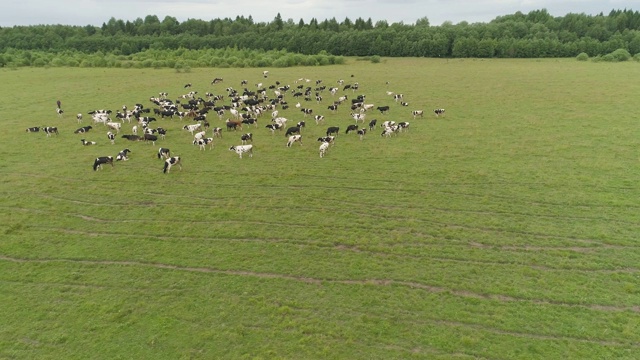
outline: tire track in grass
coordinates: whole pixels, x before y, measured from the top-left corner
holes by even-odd
[[[242,270],[229,270],[206,267],[199,267],[183,266],[154,262],[103,260],[69,259],[60,258],[26,259],[0,255],[0,260],[15,263],[64,263],[88,265],[97,265],[134,266],[176,271],[254,277],[266,279],[275,279],[293,281],[316,285],[321,285],[326,283],[333,284],[373,286],[397,286],[425,291],[436,294],[443,293],[454,295],[459,297],[504,302],[521,302],[539,305],[549,305],[609,312],[622,312],[626,311],[640,313],[640,306],[624,306],[593,304],[580,304],[549,300],[517,297],[499,294],[488,294],[475,292],[467,290],[454,289],[430,285],[417,282],[388,279],[341,279],[319,278],[273,273]],[[635,346],[640,347],[640,343]]]

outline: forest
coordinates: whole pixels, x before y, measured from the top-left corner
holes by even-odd
[[[580,54],[590,57],[601,57],[621,49],[632,55],[640,54],[640,12],[631,10],[613,10],[608,14],[589,15],[582,13],[571,13],[558,17],[551,16],[545,8],[525,14],[521,12],[498,17],[488,23],[446,22],[438,26],[431,26],[427,17],[422,17],[413,24],[409,24],[346,18],[341,22],[333,18],[320,21],[314,18],[307,23],[301,19],[297,22],[292,19],[283,20],[279,13],[271,22],[255,22],[251,16],[208,20],[191,19],[181,22],[169,15],[160,20],[155,14],[131,21],[112,18],[100,26],[37,25],[0,28],[0,66],[47,66],[113,66],[106,57],[111,56],[114,63],[124,64],[130,60],[130,66],[147,61],[144,66],[180,66],[174,55],[191,51],[195,60],[185,62],[182,66],[284,66],[341,63],[341,56],[372,57],[491,58],[532,58],[575,57]],[[254,59],[248,62],[238,52],[250,51]],[[212,55],[211,51],[225,49],[225,55]],[[158,58],[168,51],[172,52],[168,59]],[[283,57],[287,58],[276,65],[272,62]],[[295,58],[293,54],[307,55]]]

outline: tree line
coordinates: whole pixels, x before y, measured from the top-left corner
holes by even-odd
[[[13,51],[29,51],[59,54],[71,53],[94,54],[99,52],[116,56],[129,56],[150,51],[201,51],[209,49],[246,49],[261,52],[277,50],[289,54],[345,56],[427,57],[458,58],[474,57],[481,58],[517,58],[574,57],[582,52],[592,57],[607,54],[619,49],[625,49],[631,54],[640,54],[640,12],[630,10],[613,10],[608,14],[591,15],[570,13],[559,17],[551,16],[544,8],[525,14],[521,12],[498,17],[488,23],[446,22],[438,26],[431,26],[427,17],[420,18],[415,24],[391,23],[359,18],[353,21],[346,17],[341,23],[334,18],[319,21],[315,18],[306,23],[301,19],[297,22],[292,19],[283,20],[279,14],[270,22],[255,22],[251,16],[209,20],[191,19],[181,22],[174,17],[168,16],[161,20],[153,14],[130,22],[113,18],[99,26],[42,25],[5,27],[0,29],[0,55]]]

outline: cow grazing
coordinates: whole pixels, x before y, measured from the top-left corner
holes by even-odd
[[[132,141],[136,141],[140,140],[140,136],[136,135],[125,135],[127,134],[123,135],[122,134],[121,138],[126,138],[128,140]]]
[[[157,154],[158,159],[164,158],[165,159],[169,159],[170,157],[170,149],[166,148],[160,147]]]
[[[319,137],[317,140],[317,141],[322,142],[330,143],[331,145],[335,145],[335,136],[326,136],[324,137]]]
[[[160,135],[162,139],[165,139],[167,131],[166,129],[160,127],[159,126],[156,130],[159,135]]]
[[[326,132],[326,136],[330,136],[332,134],[338,134],[340,129],[339,127],[329,127]]]
[[[248,142],[252,142],[252,133],[246,133],[241,136],[241,140],[243,145],[247,143]]]
[[[379,110],[379,111],[384,114],[385,113],[389,111],[390,107],[388,106],[380,106],[375,109]]]
[[[311,109],[305,108],[300,109],[301,112],[303,112],[305,118],[307,115],[311,115],[313,112],[313,110]]]
[[[300,134],[300,127],[296,127],[298,126],[294,127],[291,127],[286,130],[285,137],[289,136],[293,134]]]
[[[247,118],[242,120],[242,124],[250,125],[254,125],[257,129],[258,124],[258,120],[254,118]]]
[[[181,157],[179,156],[175,156],[165,160],[163,171],[163,173],[169,173],[172,166],[178,166],[182,171],[181,161]]]
[[[155,141],[159,140],[158,139],[158,137],[156,135],[148,134],[145,133],[142,139],[144,142],[148,142],[150,141],[155,147]]]
[[[352,131],[357,131],[358,129],[358,125],[349,125],[346,130],[345,133],[348,134]]]
[[[99,157],[94,160],[93,169],[95,171],[99,170],[97,169],[102,169],[102,165],[105,164],[110,164],[113,168],[113,157],[111,156],[107,156],[103,157]]]
[[[85,133],[90,131],[92,128],[92,126],[84,126],[74,131],[75,134]]]
[[[109,128],[115,130],[117,134],[119,132],[121,128],[121,123],[109,122],[108,121],[105,125]]]
[[[302,135],[293,135],[289,137],[286,147],[291,147],[292,144],[296,142],[299,142],[301,146],[302,144]]]
[[[327,151],[329,147],[330,142],[322,142],[319,148],[319,154],[320,158],[323,158]]]
[[[120,151],[116,157],[116,161],[128,161],[129,159],[128,155],[131,151],[127,148],[126,148],[121,151]]]
[[[31,127],[26,129],[26,132],[38,132],[40,131],[40,127]]]
[[[107,137],[109,141],[110,139],[111,144],[113,145],[115,142],[115,134],[114,134],[111,132],[107,132]]]
[[[61,108],[57,108],[56,111],[59,117],[62,117],[64,112]]]
[[[96,145],[96,142],[92,141],[86,141],[85,139],[81,139],[82,145],[87,146],[92,145]]]
[[[42,129],[46,134],[47,137],[49,137],[53,134],[54,134],[58,135],[58,131],[57,127],[42,127]]]
[[[408,122],[402,122],[398,123],[398,130],[399,132],[404,131],[408,131],[410,123]]]
[[[195,124],[187,125],[183,126],[183,129],[190,132],[193,136],[193,133],[201,128],[201,124],[199,123]]]
[[[306,125],[305,121],[301,121],[297,123],[296,126],[300,128],[306,127],[304,126]]]
[[[215,84],[221,83],[224,80],[221,78],[214,78],[211,83],[212,85]]]
[[[218,127],[214,127],[212,130],[213,135],[214,137],[218,137],[222,138],[222,128]]]
[[[197,133],[194,135],[194,145],[196,141],[201,139],[205,137],[206,135],[206,131],[202,131]]]
[[[274,134],[275,130],[279,130],[282,129],[282,126],[278,124],[270,124],[265,126],[265,128],[269,129],[271,131],[272,135]]]
[[[412,110],[412,115],[415,120],[418,116],[420,117],[424,117],[423,116],[424,111],[422,110],[414,110],[413,112]]]
[[[251,157],[253,156],[253,146],[252,144],[248,144],[246,145],[240,145],[232,146],[228,149],[231,151],[235,151],[238,154],[240,158],[242,158],[244,153],[248,153],[250,158]]]
[[[363,123],[365,122],[366,114],[362,113],[351,113],[352,118],[354,119],[357,124],[359,122],[357,121],[362,121]]]
[[[204,138],[200,139],[194,140],[194,145],[198,145],[201,151],[202,150],[206,150],[206,145],[210,145],[210,149],[213,149],[213,138]]]
[[[188,83],[184,85],[184,88],[189,88],[193,85],[190,83]]]
[[[232,130],[232,128],[235,132],[238,128],[241,129],[242,129],[242,122],[240,121],[227,121],[226,123],[226,127],[228,131]]]
[[[436,117],[443,116],[444,118],[445,113],[445,109],[441,108],[437,109],[435,109],[434,112],[436,116]]]
[[[372,119],[369,123],[369,131],[374,130],[375,127],[377,122],[377,119]]]
[[[362,128],[357,130],[357,134],[358,134],[361,141],[363,140],[364,135],[365,135],[367,130],[366,128]]]
[[[314,119],[317,125],[321,122],[325,120],[325,117],[321,115],[318,115],[314,116]]]
[[[332,104],[334,105],[330,105],[329,104],[328,109],[333,112],[337,111],[338,107],[338,105],[336,104]]]
[[[393,97],[395,101],[396,102],[397,102],[403,99],[403,94],[397,94],[393,95]]]

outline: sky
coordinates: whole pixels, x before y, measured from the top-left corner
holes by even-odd
[[[378,21],[385,20],[390,24],[395,23],[413,24],[419,19],[426,17],[432,25],[440,25],[447,20],[455,24],[464,21],[471,23],[480,22],[488,22],[499,16],[511,14],[520,11],[526,14],[530,11],[544,8],[553,16],[563,16],[569,13],[582,13],[595,15],[601,12],[607,14],[613,9],[629,9],[640,12],[640,0],[277,0],[273,1],[241,0],[19,0],[4,2],[0,16],[0,27],[9,27],[17,25],[61,24],[82,26],[89,25],[100,26],[112,17],[119,20],[130,21],[150,15],[156,15],[161,21],[166,16],[172,16],[181,22],[191,19],[210,20],[220,18],[252,17],[255,22],[271,22],[279,12],[284,21],[291,19],[297,24],[301,18],[307,24],[313,17],[320,21],[335,18],[339,23],[348,17],[352,22],[359,17],[365,20],[370,18],[374,24]]]

